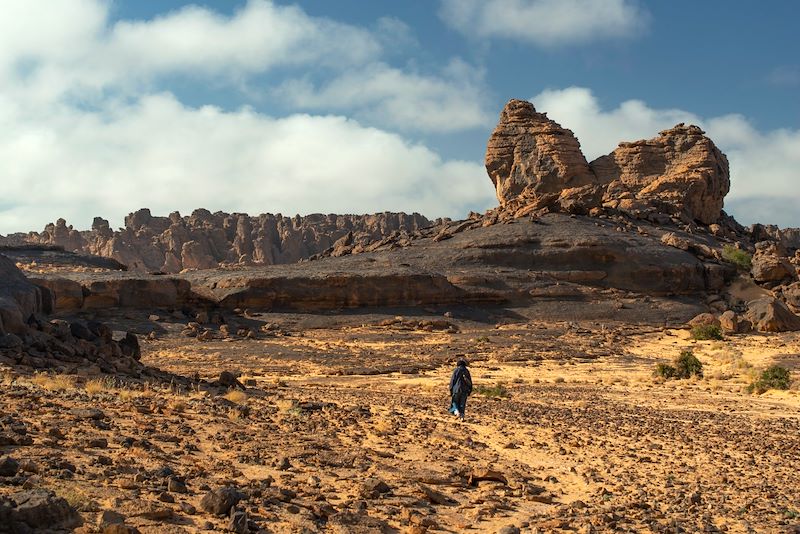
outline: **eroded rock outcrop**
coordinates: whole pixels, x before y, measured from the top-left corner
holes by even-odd
[[[572,132],[547,118],[546,114],[537,112],[531,103],[520,100],[511,100],[502,111],[499,122],[488,143],[485,161],[487,171],[495,187],[498,200],[502,206],[524,192],[540,196],[558,194],[565,189],[595,184],[597,180],[580,149],[580,145]]]
[[[115,259],[134,271],[177,273],[184,269],[208,269],[227,264],[262,265],[293,263],[324,252],[345,236],[352,233],[351,244],[378,241],[394,233],[411,234],[434,223],[419,214],[381,213],[370,215],[352,215],[318,214],[290,217],[268,214],[253,216],[245,214],[212,213],[203,209],[196,210],[188,217],[175,212],[166,217],[153,216],[148,209],[141,209],[125,217],[125,227],[117,231],[111,231],[108,221],[96,217],[90,231],[79,232],[67,226],[63,219],[49,225],[40,233],[30,232],[28,240],[37,243],[62,246],[69,251],[77,251]]]
[[[139,362],[140,353],[135,335],[129,334],[121,341],[115,341],[111,330],[103,324],[93,320],[85,321],[48,320],[43,314],[54,310],[55,304],[54,292],[48,287],[36,285],[26,278],[7,257],[0,255],[0,364],[20,365],[38,369],[59,369],[63,371],[74,371],[80,368],[102,372],[138,375],[146,368]]]
[[[724,198],[730,187],[728,160],[699,127],[680,124],[662,132],[653,139],[622,143],[610,154],[587,163],[573,134],[534,109],[533,105],[525,101],[511,100],[501,114],[499,123],[489,140],[485,160],[487,171],[496,189],[501,206],[511,205],[517,211],[524,203],[537,209],[547,208],[574,213],[584,213],[593,209],[608,208],[634,214],[653,212],[679,216],[708,225],[720,220]]]

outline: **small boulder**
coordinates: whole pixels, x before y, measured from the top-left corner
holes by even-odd
[[[709,313],[701,313],[693,318],[687,323],[689,327],[704,326],[720,326],[720,322],[713,314]]]
[[[20,465],[18,461],[8,456],[6,456],[0,459],[0,477],[10,477],[16,475],[20,468]]]
[[[201,509],[208,513],[219,516],[223,516],[228,515],[233,507],[246,496],[234,487],[224,487],[216,490],[210,491],[203,497],[200,503]]]
[[[767,297],[749,302],[747,311],[745,316],[753,325],[758,330],[764,332],[774,332],[795,331],[800,330],[800,317],[791,312],[784,303],[774,298]]]
[[[375,478],[369,478],[364,481],[362,488],[362,492],[365,497],[372,498],[377,498],[383,494],[389,493],[391,489],[386,483],[379,479]]]

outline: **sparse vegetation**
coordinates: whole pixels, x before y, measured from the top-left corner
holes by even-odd
[[[682,351],[678,357],[674,361],[672,365],[663,363],[657,364],[653,375],[666,379],[688,379],[692,377],[702,378],[703,374],[703,365],[690,349]]]
[[[43,373],[35,374],[31,381],[32,383],[40,387],[49,391],[61,391],[74,388],[74,383],[71,377],[64,375],[54,375]]]
[[[99,378],[88,380],[84,386],[85,391],[90,395],[94,395],[102,392],[111,390],[115,388],[115,382],[113,377],[106,377],[102,378]]]
[[[723,336],[721,328],[719,325],[709,324],[697,325],[691,328],[691,335],[694,340],[722,340]]]
[[[789,370],[776,364],[762,371],[759,377],[748,386],[747,392],[761,394],[771,389],[784,390],[790,389],[791,381],[791,376]]]
[[[247,400],[248,396],[245,392],[238,390],[232,390],[224,395],[224,398],[228,400],[237,404],[240,404]]]
[[[752,264],[752,257],[747,251],[740,249],[732,245],[724,245],[722,252],[722,257],[724,260],[737,266],[738,269],[742,271],[750,271]]]
[[[654,375],[665,379],[669,379],[675,377],[675,368],[671,365],[663,363],[658,363],[654,371]]]
[[[476,386],[476,392],[486,397],[493,398],[505,398],[509,397],[509,393],[506,387],[502,383],[498,383],[492,386],[481,386],[483,385]]]

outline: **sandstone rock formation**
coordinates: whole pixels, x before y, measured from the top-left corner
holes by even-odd
[[[497,197],[501,205],[527,191],[540,195],[549,194],[559,194],[562,190],[598,183],[581,151],[579,143],[571,131],[563,128],[544,114],[536,111],[531,103],[520,100],[511,100],[501,113],[500,121],[489,140],[485,159],[487,171],[496,189]]]
[[[730,188],[728,161],[699,127],[681,124],[661,132],[657,138],[622,144],[611,153],[587,164],[574,135],[534,109],[533,105],[525,101],[511,100],[501,114],[499,123],[488,142],[485,163],[502,207],[521,197],[525,203],[538,208],[559,205],[562,210],[570,212],[585,212],[602,207],[636,214],[650,211],[681,216],[708,225],[720,220],[724,197]]]
[[[385,213],[370,215],[328,215],[318,214],[290,217],[268,214],[252,217],[245,214],[212,213],[200,208],[187,217],[175,212],[166,217],[152,216],[148,209],[142,209],[125,217],[125,227],[117,231],[110,230],[108,221],[96,217],[90,231],[77,232],[61,218],[54,224],[47,225],[42,233],[31,232],[27,237],[30,242],[62,246],[68,251],[76,251],[115,259],[133,271],[177,273],[184,269],[216,268],[222,264],[244,264],[267,265],[297,262],[330,249],[336,241],[352,233],[351,246],[376,241],[394,233],[411,234],[434,223],[419,214]]]
[[[747,311],[745,316],[753,325],[758,330],[764,332],[779,332],[800,330],[800,318],[789,310],[785,304],[778,300],[773,298],[765,298],[749,302]]]
[[[781,250],[780,244],[770,241],[763,241],[756,244],[756,251],[752,258],[752,262],[751,273],[755,281],[759,283],[778,283],[782,281],[797,279],[795,269],[786,257],[785,250]]]

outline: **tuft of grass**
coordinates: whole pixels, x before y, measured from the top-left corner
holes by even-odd
[[[224,398],[230,401],[235,403],[240,404],[247,400],[248,396],[245,392],[238,390],[231,390],[223,396]]]
[[[732,245],[724,245],[722,252],[722,259],[735,265],[740,270],[749,272],[752,266],[752,256],[746,251],[738,248]]]
[[[790,389],[791,381],[791,376],[789,370],[778,365],[774,365],[761,372],[760,376],[747,387],[747,392],[761,394],[771,389],[784,390]]]
[[[720,340],[724,339],[720,325],[707,324],[705,325],[698,325],[691,328],[691,337],[696,340]]]
[[[676,379],[688,379],[692,377],[702,378],[703,374],[703,365],[690,349],[682,351],[678,357],[674,361],[672,365],[663,363],[657,364],[654,370],[654,376],[667,379],[675,378]]]
[[[89,395],[93,395],[114,389],[116,385],[112,377],[106,377],[102,378],[97,378],[89,380],[85,383],[84,388]]]
[[[505,398],[509,397],[509,393],[506,387],[502,383],[498,383],[493,386],[481,386],[483,385],[476,386],[476,392],[486,397],[493,398]]]
[[[74,383],[72,378],[66,375],[52,375],[44,373],[35,374],[31,381],[32,383],[40,387],[49,391],[61,391],[74,388]]]

